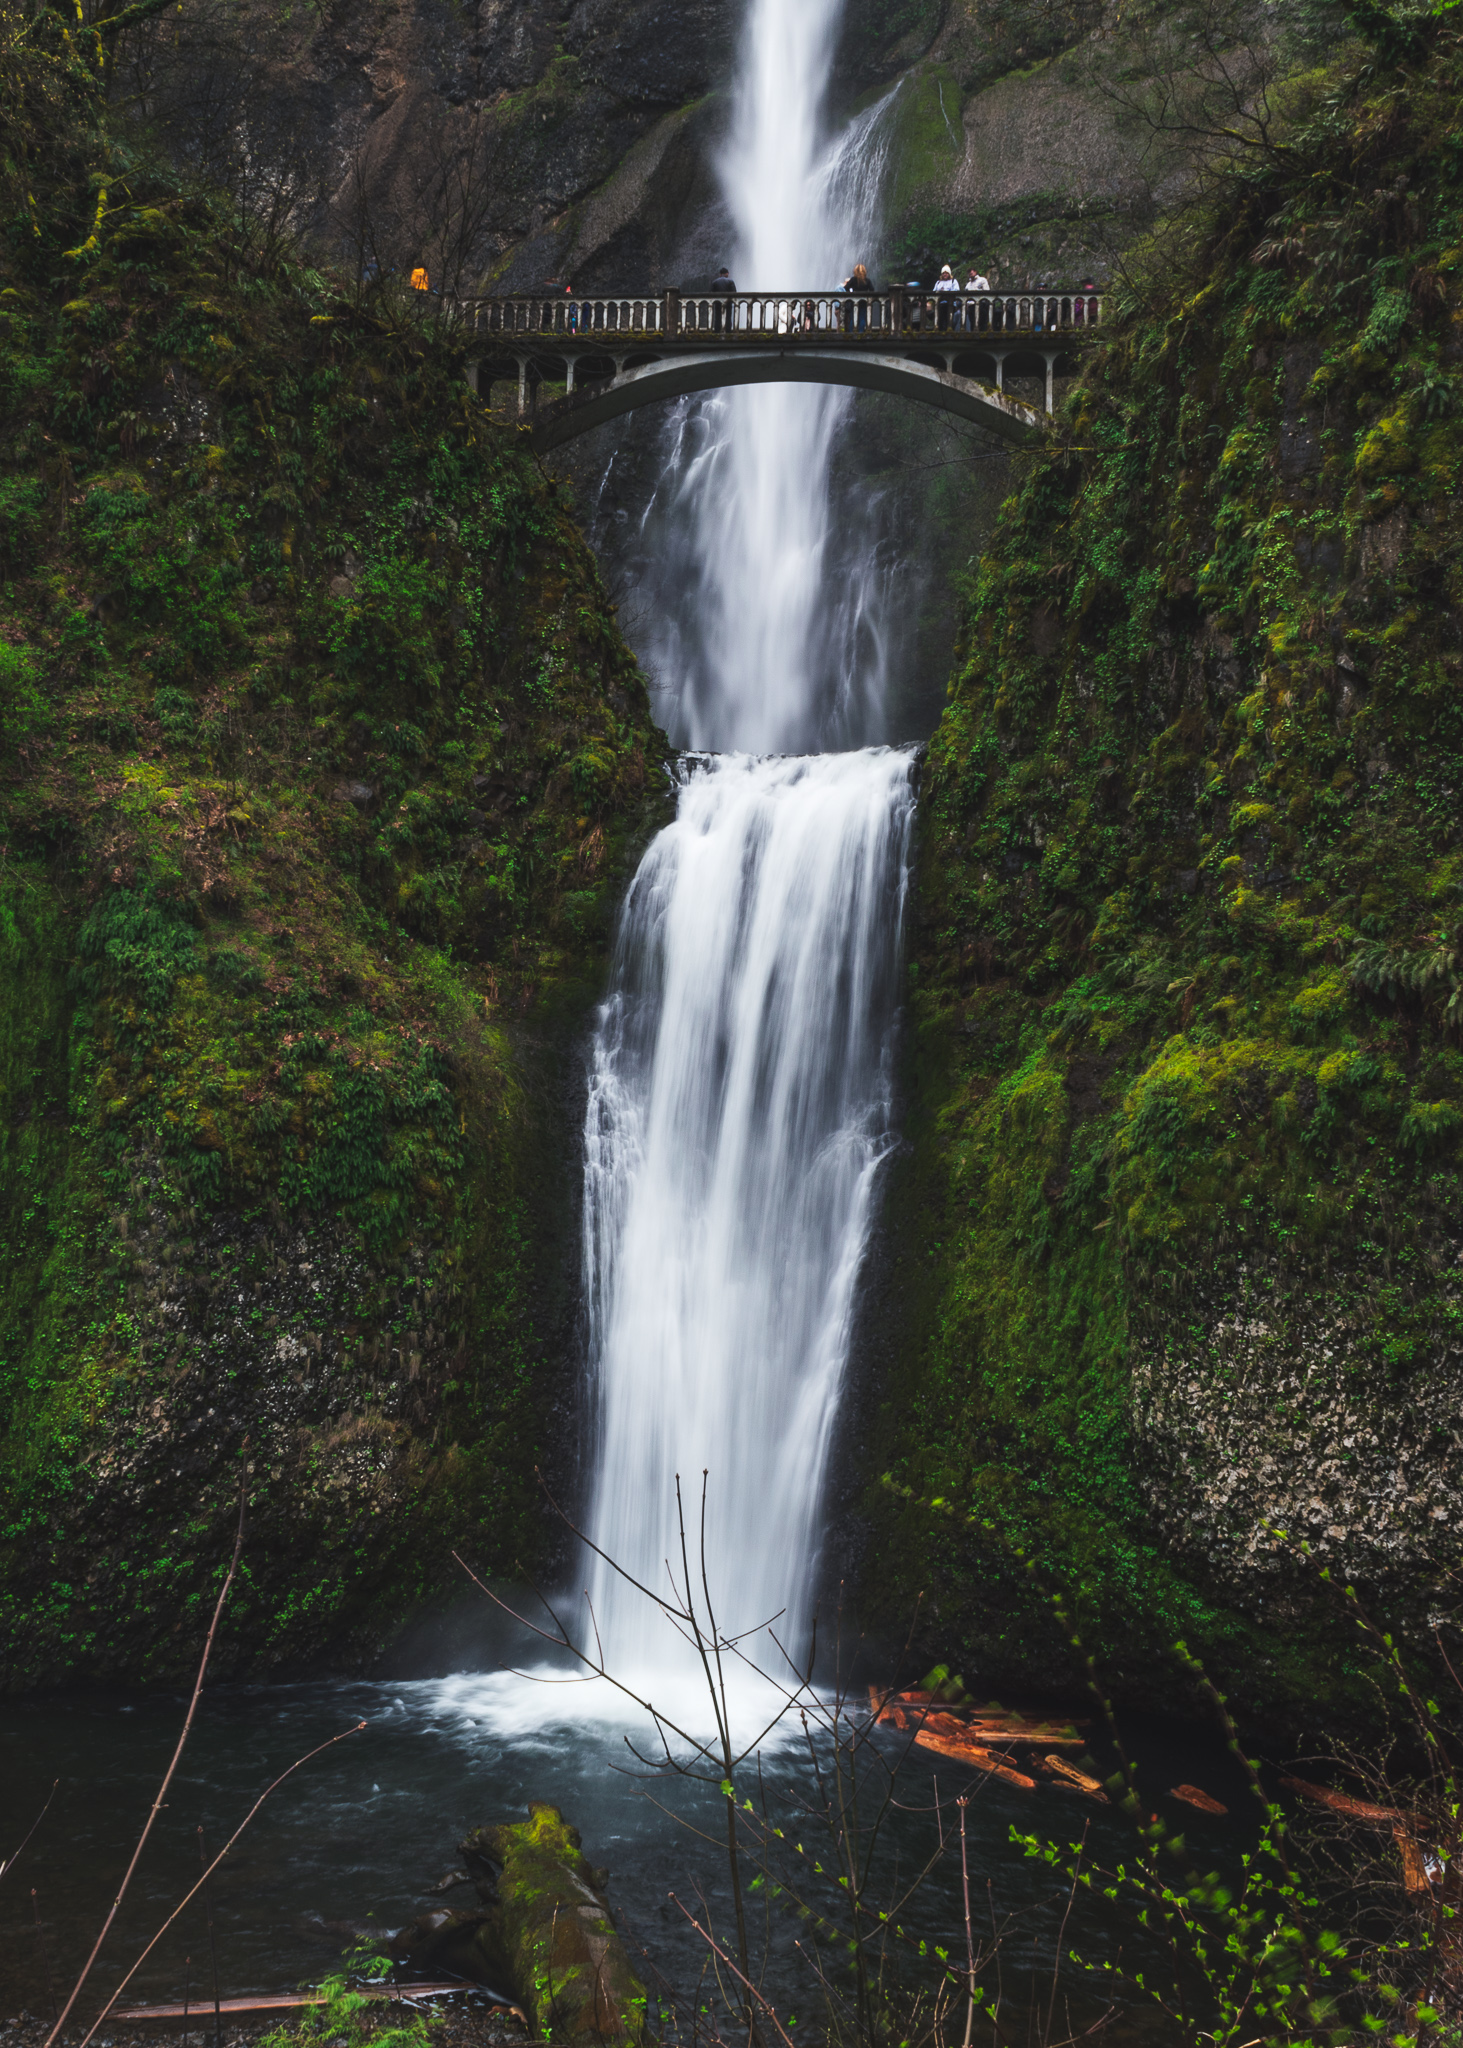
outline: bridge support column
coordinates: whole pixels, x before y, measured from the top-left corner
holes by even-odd
[[[623,375],[627,357],[623,354],[618,354],[613,357],[614,367],[614,380],[618,381]]]
[[[575,388],[575,365],[576,359],[573,354],[567,354],[566,359],[566,396],[572,395]],[[1049,371],[1048,386],[1050,393],[1050,373]],[[1048,410],[1052,409],[1048,403]]]
[[[1045,410],[1050,415],[1054,410],[1054,366],[1057,359],[1055,353],[1043,353],[1046,367]]]
[[[994,353],[995,369],[995,383],[998,391],[1004,391],[1003,374],[1005,355],[999,351]]]
[[[480,395],[480,362],[476,360],[468,360],[465,365],[465,375],[468,386],[475,395]]]
[[[518,410],[521,416],[527,411],[527,380],[528,358],[521,355],[518,359],[519,371],[519,387]]]

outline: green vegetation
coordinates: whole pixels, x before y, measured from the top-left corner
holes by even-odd
[[[639,2042],[645,2037],[647,1992],[630,1967],[628,1955],[602,1891],[607,1875],[590,1867],[583,1855],[580,1833],[552,1805],[533,1801],[526,1821],[475,1829],[461,1846],[470,1863],[497,1866],[495,1915],[491,1939],[541,2039]]]
[[[969,1670],[1060,1679],[1062,1649],[1010,1563],[1013,1543],[1042,1556],[1084,1599],[1083,1626],[1119,1690],[1183,1694],[1162,1646],[1185,1636],[1249,1709],[1303,1719],[1312,1701],[1365,1706],[1351,1642],[1279,1552],[1264,1519],[1300,1530],[1408,1627],[1454,1564],[1463,1072],[1457,1029],[1463,562],[1457,495],[1463,452],[1463,157],[1455,124],[1461,45],[1443,16],[1400,70],[1356,46],[1294,90],[1284,134],[1137,263],[1130,312],[1088,363],[1050,449],[1031,461],[970,581],[961,665],[925,771],[908,1073],[911,1151],[892,1187],[897,1263],[882,1315],[897,1359],[882,1428],[884,1481],[870,1490],[877,1605],[893,1621],[910,1588],[928,1588],[939,1617],[928,1638]]]
[[[100,1670],[160,1677],[197,1653],[191,1619],[213,1596],[242,1474],[252,1520],[236,1611],[235,1669],[371,1651],[441,1584],[450,1540],[471,1531],[479,1562],[503,1570],[538,1542],[529,1496],[560,1370],[569,1159],[554,1068],[586,1013],[624,864],[655,820],[662,745],[589,553],[524,447],[487,422],[447,338],[386,298],[368,315],[295,257],[250,255],[227,212],[104,136],[89,73],[58,22],[4,18],[0,70],[10,123],[0,181],[0,1092],[0,1626],[13,1682]]]
[[[442,2013],[416,2011],[402,2019],[402,2008],[393,2001],[371,1998],[356,1982],[379,1983],[390,1976],[393,1966],[390,1958],[361,1949],[348,1955],[346,1968],[323,1979],[318,1987],[322,2002],[305,2008],[296,2022],[275,2028],[260,2037],[262,2048],[350,2048],[429,2048],[442,2023]]]

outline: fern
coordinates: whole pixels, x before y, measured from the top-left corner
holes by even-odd
[[[1429,1006],[1442,1006],[1443,1023],[1450,1028],[1463,1027],[1463,939],[1457,926],[1441,927],[1410,948],[1398,948],[1379,941],[1361,945],[1351,963],[1351,982],[1356,989],[1400,1002],[1410,998]]]

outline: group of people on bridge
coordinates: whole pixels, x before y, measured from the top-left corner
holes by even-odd
[[[972,262],[962,286],[952,265],[944,264],[931,288],[918,278],[908,280],[902,288],[908,297],[907,323],[916,330],[926,325],[936,332],[974,331],[987,325],[998,328],[1003,324],[999,304],[982,319],[979,299],[991,297],[995,290],[989,277]],[[845,332],[867,332],[869,325],[868,300],[894,287],[874,285],[864,261],[858,261],[839,289],[851,299],[839,322]],[[1071,324],[1079,328],[1095,322],[1096,283],[1087,277],[1071,294]],[[1043,281],[1022,287],[1019,296],[1033,298],[1032,326],[1035,333],[1044,330],[1044,297],[1061,288]],[[816,328],[816,302],[808,298],[793,319],[793,330],[811,334]],[[709,290],[717,297],[735,297],[738,288],[727,267],[721,267]],[[713,307],[713,332],[722,326]]]

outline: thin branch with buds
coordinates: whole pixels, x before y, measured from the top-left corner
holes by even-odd
[[[235,1576],[243,1543],[245,1524],[245,1478],[241,1472],[238,1523],[232,1557],[214,1609],[189,1705],[179,1739],[120,1885],[94,1945],[44,2046],[52,2048],[86,1983],[123,1900],[157,1818],[166,1803],[167,1794],[189,1738],[223,1611]]]

